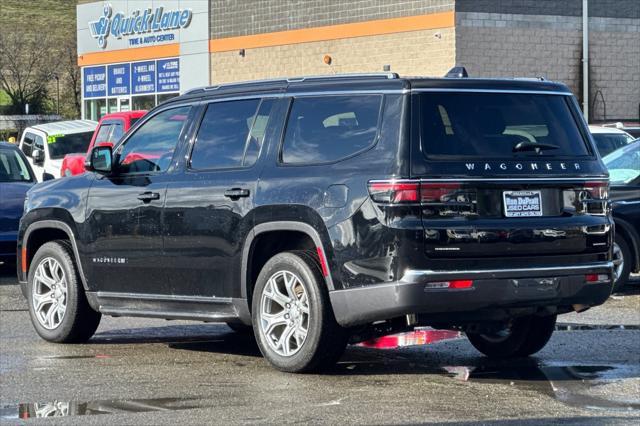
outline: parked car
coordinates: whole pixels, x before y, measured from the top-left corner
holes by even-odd
[[[86,342],[96,330],[102,314],[216,321],[252,327],[262,354],[279,370],[294,372],[317,370],[338,360],[351,336],[365,339],[422,325],[463,331],[476,348],[490,357],[525,357],[542,349],[553,333],[557,315],[603,304],[611,294],[613,223],[608,206],[608,175],[581,119],[578,104],[565,85],[548,81],[453,78],[402,78],[389,73],[298,78],[228,85],[194,90],[156,106],[115,147],[94,147],[88,160],[88,173],[42,184],[30,191],[19,235],[20,264],[19,277],[34,327],[44,339],[57,342]]]
[[[16,245],[19,221],[23,212],[26,193],[36,182],[33,172],[26,158],[15,144],[0,142],[0,264],[15,264]]]
[[[101,118],[96,129],[93,134],[91,141],[86,152],[67,154],[63,160],[60,172],[61,177],[77,175],[85,172],[85,168],[84,163],[87,155],[94,146],[103,146],[107,145],[111,146],[121,138],[147,111],[143,110],[135,110],[137,111],[120,112],[108,114]]]
[[[603,157],[616,150],[630,143],[636,139],[633,136],[622,130],[616,128],[596,126],[591,125],[589,128],[600,154]]]
[[[603,158],[604,163],[608,167],[610,175],[610,196],[612,201],[613,215],[616,227],[615,240],[613,248],[613,257],[615,276],[615,291],[621,290],[628,280],[631,272],[640,272],[640,138],[636,141],[617,150]]]
[[[616,122],[612,123],[602,124],[603,127],[612,128],[616,128],[624,131],[631,135],[635,138],[640,138],[640,122]]]
[[[88,120],[73,120],[48,123],[29,127],[23,132],[19,146],[22,151],[28,159],[29,163],[32,167],[38,180],[48,180],[60,176],[60,170],[64,156],[69,153],[86,152],[98,122]]]

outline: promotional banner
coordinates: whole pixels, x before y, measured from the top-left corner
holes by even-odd
[[[115,96],[130,95],[130,65],[128,62],[123,64],[110,65],[107,67],[108,71],[108,96]]]
[[[179,75],[180,75],[179,58],[174,58],[170,59],[157,60],[157,92],[176,92],[180,90]]]
[[[94,67],[84,67],[83,78],[84,97],[87,98],[106,97],[106,68],[103,66],[98,66]]]
[[[154,93],[156,86],[156,61],[148,61],[146,62],[132,63],[132,94],[141,94]]]

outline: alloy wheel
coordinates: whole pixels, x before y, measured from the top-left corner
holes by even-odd
[[[59,262],[55,259],[51,257],[45,257],[39,264],[34,275],[32,291],[32,303],[35,315],[40,325],[49,330],[57,328],[63,320],[67,306],[67,282],[64,270]]]
[[[614,242],[613,249],[613,254],[614,276],[614,281],[618,281],[624,269],[624,260],[623,253],[621,248],[618,244]]]
[[[302,280],[292,272],[286,271],[278,271],[271,276],[267,282],[261,296],[259,317],[260,329],[271,349],[281,356],[290,357],[299,351],[305,342],[308,332],[310,316],[308,293]]]

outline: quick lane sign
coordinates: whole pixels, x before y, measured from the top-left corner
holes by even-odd
[[[96,39],[100,48],[106,48],[108,37],[112,36],[118,39],[129,37],[129,46],[135,46],[149,44],[164,41],[170,41],[175,39],[175,34],[166,32],[189,27],[193,14],[190,9],[166,9],[162,6],[140,10],[134,10],[128,15],[122,12],[113,13],[112,4],[106,4],[103,9],[103,14],[99,19],[89,22],[89,27],[92,37]]]

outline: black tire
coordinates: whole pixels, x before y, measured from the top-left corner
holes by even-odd
[[[58,343],[80,343],[85,342],[93,336],[100,322],[101,314],[93,310],[88,303],[74,260],[70,243],[64,239],[46,243],[39,248],[31,262],[28,275],[28,303],[31,320],[37,333],[45,340]],[[65,275],[67,285],[66,310],[59,324],[54,328],[48,329],[43,326],[36,317],[33,301],[33,285],[35,273],[39,264],[47,258],[53,258],[60,264]]]
[[[262,355],[277,369],[286,372],[301,373],[317,371],[334,365],[344,352],[348,339],[348,331],[337,324],[331,306],[325,281],[322,274],[320,265],[315,255],[304,251],[292,251],[278,254],[270,259],[263,267],[257,279],[252,304],[252,317],[255,336]],[[306,338],[294,354],[286,356],[277,353],[270,345],[260,325],[261,299],[268,281],[273,275],[283,271],[287,271],[293,273],[302,281],[307,293],[309,312]]]
[[[615,279],[612,292],[615,293],[621,291],[628,281],[630,273],[632,258],[631,251],[627,242],[622,235],[616,233],[615,238],[615,243],[619,248],[622,256],[623,266],[622,270],[618,278]],[[614,260],[615,262],[615,255]]]
[[[504,358],[525,357],[533,354],[541,350],[549,341],[555,329],[556,315],[548,316],[530,316],[512,319],[510,328],[501,335],[496,334],[492,335],[471,333],[467,333],[467,336],[472,345],[480,352],[491,358]]]

